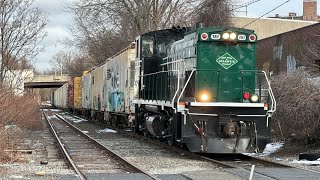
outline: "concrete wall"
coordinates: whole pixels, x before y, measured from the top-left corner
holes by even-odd
[[[11,89],[14,94],[18,96],[22,96],[24,93],[24,80],[34,76],[34,73],[32,69],[25,69],[23,70],[11,70],[6,72],[4,81],[7,86]]]
[[[270,18],[262,18],[245,27],[246,29],[250,29],[254,30],[258,37],[258,40],[264,39],[273,36],[290,31],[304,27],[312,25],[318,23],[316,22],[311,21],[291,20],[280,19]],[[235,27],[237,27],[241,28],[258,18],[242,17],[234,17],[233,16],[232,21],[233,22]]]

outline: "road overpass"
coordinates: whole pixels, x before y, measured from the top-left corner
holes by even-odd
[[[24,83],[24,88],[56,88],[60,87],[64,84],[68,82],[70,78],[69,75],[62,75],[58,76],[54,75],[35,75],[32,77],[27,77]]]

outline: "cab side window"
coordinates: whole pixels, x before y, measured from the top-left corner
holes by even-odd
[[[152,39],[146,39],[142,41],[142,56],[145,57],[152,57],[154,53],[154,44]]]

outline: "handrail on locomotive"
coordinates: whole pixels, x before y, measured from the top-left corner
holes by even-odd
[[[253,70],[255,71],[246,70],[240,71],[242,72],[250,72],[263,73],[264,76],[267,83],[268,89],[267,89],[269,96],[271,100],[271,106],[269,110],[268,110],[266,114],[267,118],[267,128],[269,124],[269,118],[271,118],[273,114],[276,110],[276,101],[271,87],[270,80],[269,80],[267,75],[265,71]],[[178,107],[180,102],[180,100],[187,86],[190,81],[192,76],[194,73],[195,72],[199,71],[200,70],[193,69],[191,72],[191,73],[185,84],[183,89],[182,90],[177,100],[176,106]],[[260,86],[260,90],[262,90],[261,88]],[[182,111],[177,110],[180,112]]]
[[[183,95],[188,84],[189,84],[192,77],[195,72],[202,71],[215,71],[213,70],[201,70],[193,68],[183,88],[179,94],[180,88],[180,78],[177,78],[176,89],[176,90],[173,97],[172,98],[171,103],[170,101],[173,110],[175,110],[177,112],[181,112],[184,110],[189,111],[186,109],[181,109],[177,108]],[[265,71],[253,70],[242,70],[244,71],[240,71],[240,73],[247,72],[254,72],[258,74],[263,74],[267,83],[267,89],[262,89],[260,85],[259,89],[260,91],[263,90],[267,90],[271,101],[270,108],[267,112],[266,114],[267,118],[267,121],[269,121],[269,118],[271,118],[273,114],[276,110],[276,102],[271,86],[270,81]],[[177,74],[180,74],[179,70],[170,70],[166,71],[161,71],[159,72],[142,75],[141,76],[141,77],[145,77],[157,75],[164,73],[169,73],[173,72]],[[259,97],[261,98],[261,93]],[[267,122],[267,127],[269,123]],[[176,99],[176,104],[175,102]]]

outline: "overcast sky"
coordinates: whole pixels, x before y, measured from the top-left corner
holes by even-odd
[[[50,66],[50,62],[53,56],[58,52],[62,50],[67,50],[66,47],[59,42],[69,35],[68,28],[72,22],[72,15],[65,11],[64,5],[66,2],[75,1],[73,0],[35,0],[34,6],[38,7],[42,10],[47,13],[48,22],[46,27],[47,35],[41,44],[44,46],[44,51],[40,53],[37,57],[36,64],[36,69],[42,71],[52,68]]]
[[[63,5],[66,2],[75,1],[77,0],[36,0],[34,5],[38,7],[48,14],[48,23],[46,29],[47,35],[41,44],[45,46],[45,50],[38,55],[36,62],[36,68],[41,71],[46,71],[44,70],[50,69],[50,61],[54,55],[58,52],[62,50],[69,50],[64,46],[58,42],[69,36],[68,28],[72,22],[72,16],[66,12]],[[254,4],[253,4],[248,7],[248,16],[254,17],[258,17],[264,14],[286,1],[287,0],[261,0]],[[290,12],[295,12],[299,15],[302,15],[303,9],[303,0],[293,0],[274,11],[267,15],[266,17],[271,16],[278,14],[285,16]],[[236,4],[243,4],[252,0],[233,0],[239,3]],[[242,17],[246,15],[243,11],[236,14]],[[320,8],[319,2],[318,4],[318,13]],[[245,10],[243,7],[242,11]]]

